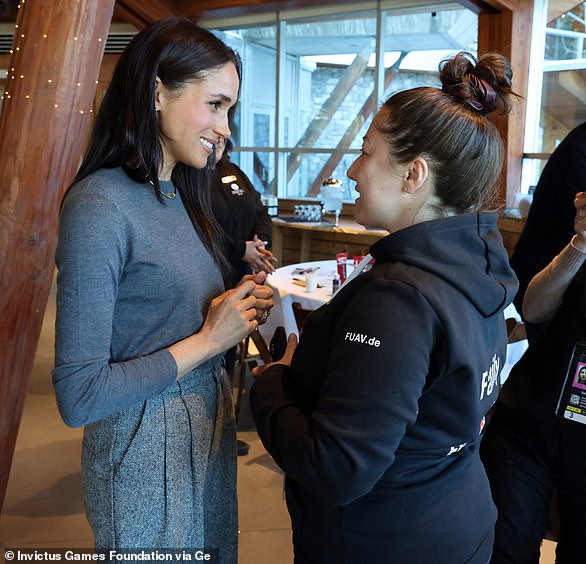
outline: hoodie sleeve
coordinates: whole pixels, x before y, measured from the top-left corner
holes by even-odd
[[[279,465],[290,477],[329,502],[338,505],[347,504],[369,492],[395,460],[395,454],[408,426],[416,421],[418,414],[418,402],[429,376],[431,359],[442,327],[431,306],[419,292],[405,283],[387,280],[374,282],[361,290],[353,299],[334,328],[332,337],[331,352],[316,408],[310,410],[311,399],[304,397],[289,368],[278,365],[266,371],[254,384],[251,393],[251,403],[257,428],[264,445]],[[303,337],[297,353],[303,354]],[[311,359],[301,359],[300,365],[305,365]]]

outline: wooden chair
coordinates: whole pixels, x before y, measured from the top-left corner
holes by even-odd
[[[524,322],[518,320],[512,317],[506,319],[506,323],[508,339],[509,344],[521,341],[527,339],[526,329]]]
[[[256,329],[239,344],[239,365],[237,389],[235,404],[235,416],[236,422],[238,422],[241,400],[244,390],[244,385],[247,368],[251,370],[258,365],[271,362],[269,350],[267,345],[263,338]]]
[[[312,311],[308,309],[304,309],[299,302],[293,302],[292,307],[297,327],[299,332],[301,332],[307,318]]]

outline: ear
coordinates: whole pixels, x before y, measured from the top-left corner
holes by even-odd
[[[154,103],[155,111],[159,111],[161,108],[161,103],[164,98],[163,85],[159,77],[156,77],[155,84],[155,99]]]
[[[404,180],[404,191],[410,193],[415,193],[421,189],[429,176],[429,169],[427,160],[420,156],[414,159],[409,165]]]

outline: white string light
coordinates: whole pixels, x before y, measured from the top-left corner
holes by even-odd
[[[71,110],[76,111],[81,115],[85,115],[86,113],[93,114],[93,108],[85,109]],[[11,100],[12,96],[8,90],[5,90],[0,97],[2,100],[6,99]],[[11,67],[10,72],[12,73],[10,78],[13,80],[17,80],[17,73],[15,67]],[[10,54],[21,51],[20,45],[16,45],[14,48],[9,50]],[[58,104],[53,104],[53,109],[62,111],[67,108],[62,107]],[[34,97],[29,94],[24,95],[24,99],[28,101],[32,100]],[[22,0],[18,6],[19,10],[25,3],[25,0]],[[20,33],[19,39],[25,39],[25,33]],[[43,33],[41,38],[47,39],[49,34]],[[76,36],[72,36],[73,41],[78,41],[80,37]],[[103,37],[99,37],[96,42],[103,43]],[[53,84],[53,79],[47,79],[47,84]],[[22,80],[26,77],[21,73],[18,78]],[[80,81],[75,84],[79,88],[83,85]],[[19,29],[19,24],[15,24],[15,29]],[[99,85],[99,79],[94,82]],[[16,33],[14,37],[17,37]]]

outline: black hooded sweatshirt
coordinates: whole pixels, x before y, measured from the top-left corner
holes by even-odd
[[[493,213],[461,215],[417,224],[380,239],[371,249],[376,265],[343,287],[330,302],[308,317],[290,368],[277,364],[270,368],[254,383],[251,393],[252,412],[263,444],[286,474],[287,503],[291,515],[296,562],[389,564],[489,562],[496,512],[477,450],[485,415],[498,396],[498,375],[505,361],[507,337],[503,311],[513,298],[518,284],[509,263]]]

